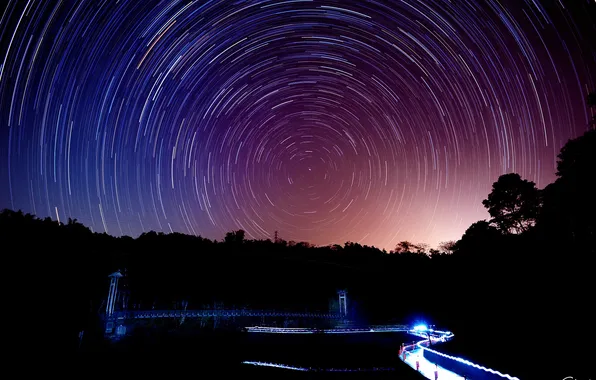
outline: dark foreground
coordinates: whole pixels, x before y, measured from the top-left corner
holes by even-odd
[[[561,380],[565,378],[579,380],[594,380],[596,376],[596,371],[593,366],[594,360],[593,350],[589,349],[591,340],[587,335],[584,341],[575,337],[572,341],[564,329],[550,328],[530,328],[525,335],[508,335],[503,333],[491,337],[490,332],[477,334],[475,338],[456,335],[453,340],[436,346],[437,351],[466,359],[470,361],[502,372],[517,377],[522,380],[549,379]]]
[[[377,379],[394,378],[419,380],[423,378],[399,360],[397,352],[401,343],[413,339],[405,334],[393,333],[382,334],[310,335],[288,335],[229,332],[204,332],[199,334],[189,335],[180,335],[163,333],[147,334],[137,334],[114,344],[109,344],[87,348],[81,355],[80,363],[86,363],[86,368],[98,365],[98,357],[103,363],[110,362],[122,376],[154,376],[161,374],[168,376],[185,376],[202,371],[222,375],[253,376],[263,377],[272,376],[279,379],[298,378],[329,378],[333,377]],[[270,362],[312,369],[306,372],[241,364],[245,361]],[[327,372],[332,369],[359,369],[363,372]]]

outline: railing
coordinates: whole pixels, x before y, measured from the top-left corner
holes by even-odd
[[[284,334],[315,334],[319,333],[328,334],[342,334],[365,333],[407,332],[411,330],[405,325],[378,325],[367,328],[346,328],[324,329],[296,328],[265,327],[259,326],[247,327],[248,332],[261,333]],[[325,368],[303,367],[293,366],[285,364],[268,362],[246,361],[242,363],[255,366],[278,368],[297,371],[320,372],[386,372],[396,370],[392,367],[352,368]]]
[[[340,334],[363,333],[401,332],[409,331],[408,326],[375,326],[367,328],[343,328],[327,329],[305,328],[290,328],[272,327],[255,326],[246,328],[248,332],[259,333],[289,334]]]
[[[306,318],[337,319],[343,318],[340,314],[326,313],[290,312],[277,311],[257,310],[230,309],[226,310],[158,310],[120,311],[114,312],[113,317],[120,319],[143,319],[166,318],[190,318],[213,317],[283,317]]]
[[[462,373],[466,373],[468,377],[472,379],[495,380],[507,379],[510,380],[519,380],[518,378],[471,362],[462,358],[457,357],[445,354],[430,348],[425,347],[423,353],[424,357],[428,360],[454,372]]]

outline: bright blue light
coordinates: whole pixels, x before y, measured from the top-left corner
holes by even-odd
[[[427,326],[422,324],[418,325],[416,325],[413,329],[416,331],[425,331],[427,330]]]

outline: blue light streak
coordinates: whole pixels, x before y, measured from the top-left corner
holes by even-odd
[[[246,330],[253,333],[263,333],[286,334],[342,334],[365,333],[401,332],[410,331],[406,326],[381,326],[369,328],[336,329],[319,329],[297,328],[264,327],[258,326],[251,327],[247,327]]]
[[[278,368],[291,370],[300,371],[309,371],[309,368],[291,366],[282,364],[264,362],[250,361],[245,361],[241,363],[250,365],[266,367]]]
[[[510,380],[520,380],[520,379],[474,363],[462,358],[448,355],[427,347],[430,335],[431,342],[446,342],[455,336],[452,332],[429,329],[424,325],[418,325],[411,327],[396,325],[398,326],[376,326],[369,328],[335,329],[284,328],[278,327],[272,327],[254,326],[246,328],[248,332],[257,333],[286,334],[314,334],[318,333],[329,334],[375,333],[388,332],[404,332],[424,339],[409,345],[404,345],[403,348],[406,352],[416,349],[428,350],[433,353],[501,377]],[[242,363],[258,366],[272,367],[300,371],[352,372],[386,371],[391,369],[387,368],[349,369],[317,369],[302,367],[298,367],[276,363],[250,361],[246,361]]]
[[[394,371],[394,368],[384,367],[360,368],[349,369],[351,368],[314,368],[298,367],[284,364],[267,362],[249,361],[245,361],[241,363],[244,364],[257,366],[283,369],[306,372],[379,372]]]

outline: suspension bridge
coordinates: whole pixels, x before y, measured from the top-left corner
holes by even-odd
[[[238,319],[246,324],[258,317],[263,324],[266,319],[284,319],[283,323],[287,326],[288,320],[319,321],[324,321],[328,323],[343,324],[348,323],[347,291],[343,290],[338,291],[338,309],[329,313],[315,312],[300,312],[273,310],[229,309],[209,309],[187,310],[185,304],[183,310],[128,310],[122,306],[122,294],[119,288],[120,279],[125,276],[118,270],[109,276],[110,282],[104,318],[106,336],[115,339],[120,338],[128,333],[137,321],[165,319],[183,321],[189,319],[206,319],[210,318],[221,319]]]

